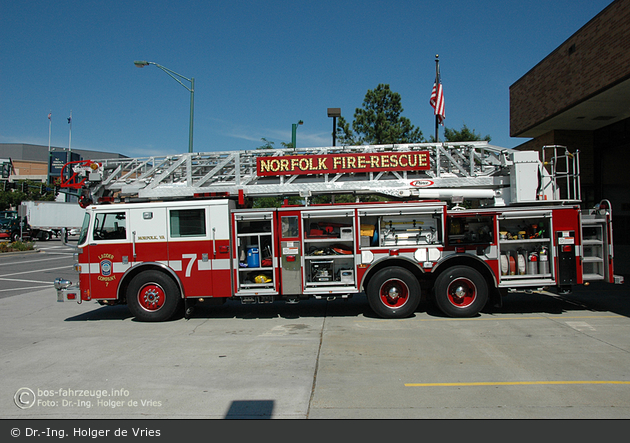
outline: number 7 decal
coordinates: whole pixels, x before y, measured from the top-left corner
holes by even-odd
[[[186,268],[185,275],[185,277],[190,277],[193,266],[196,262],[197,254],[182,254],[182,259],[186,259],[186,258],[190,259]]]

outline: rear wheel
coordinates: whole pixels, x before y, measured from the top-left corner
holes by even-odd
[[[421,291],[419,283],[415,276],[411,272],[404,268],[398,267],[383,268],[375,274],[370,280],[367,287],[367,295],[369,303],[375,313],[384,318],[402,318],[407,317],[413,314],[417,308],[420,301]]]
[[[486,304],[488,299],[488,286],[484,278],[477,270],[466,266],[456,266],[446,270],[436,278],[434,289],[434,294],[436,303],[442,312],[447,315],[453,317],[470,317],[478,314]]]
[[[164,321],[173,317],[180,307],[182,302],[181,295],[178,285],[169,277],[164,273],[157,271],[144,271],[133,278],[128,288],[127,295],[127,303],[130,310],[136,319],[143,321]]]

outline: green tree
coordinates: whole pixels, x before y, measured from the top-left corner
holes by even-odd
[[[393,92],[388,84],[380,84],[373,90],[368,90],[364,99],[362,108],[356,108],[351,130],[349,123],[343,117],[339,118],[336,130],[338,140],[341,145],[410,143],[424,142],[422,131],[412,125],[409,119],[402,116],[403,109],[401,103],[401,97],[399,93]]]
[[[476,141],[491,141],[490,134],[483,137],[479,134],[476,133],[474,129],[472,130],[469,129],[465,123],[460,131],[453,128],[444,128],[444,137],[447,142],[453,142]]]
[[[263,143],[264,144],[257,148],[258,149],[273,149],[274,147],[274,142],[272,141],[270,141],[263,137],[261,140]]]
[[[264,137],[260,139],[263,143],[264,144],[260,146],[256,149],[274,149],[274,146],[275,142],[268,140]],[[284,143],[286,142],[281,142],[282,147],[285,148],[292,148],[292,142]]]
[[[11,189],[8,182],[0,182],[0,210],[7,210],[11,208],[16,208],[24,201],[51,201],[55,199],[55,194],[51,186],[38,182],[28,180],[24,181],[11,182]]]

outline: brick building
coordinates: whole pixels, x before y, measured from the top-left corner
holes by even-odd
[[[591,207],[603,198],[612,202],[615,244],[630,245],[630,193],[628,189],[628,166],[630,162],[630,0],[615,0],[510,87],[510,136],[532,138],[517,149],[538,149],[546,145],[562,145],[580,153],[582,199],[585,207]]]

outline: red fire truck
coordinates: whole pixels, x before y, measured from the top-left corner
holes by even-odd
[[[579,155],[559,146],[545,147],[542,152],[504,149],[481,142],[391,145],[179,154],[175,156],[74,162],[64,167],[64,186],[82,189],[81,205],[87,209],[76,249],[76,270],[79,274],[78,286],[60,278],[55,281],[58,301],[95,301],[107,305],[126,303],[137,320],[162,322],[175,316],[183,306],[187,317],[197,302],[219,304],[231,299],[244,303],[297,302],[306,298],[331,299],[365,295],[374,312],[385,319],[411,316],[421,300],[431,296],[446,315],[456,317],[475,316],[487,303],[499,304],[505,292],[540,290],[551,287],[566,293],[573,286],[596,280],[623,284],[623,278],[613,273],[612,208],[606,200],[587,212],[580,208]],[[252,208],[252,197],[300,195],[303,204],[274,208]],[[311,199],[318,194],[355,194],[356,203],[312,204]],[[388,195],[389,201],[361,203],[361,195]]]

